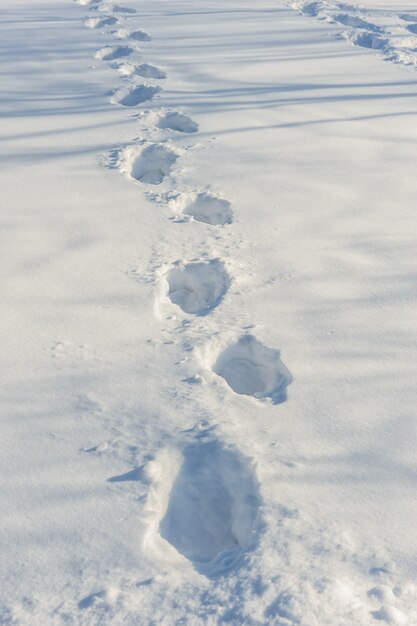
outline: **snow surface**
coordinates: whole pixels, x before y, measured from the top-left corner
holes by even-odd
[[[364,0],[361,7],[333,0],[206,0],[123,0],[123,6],[100,0],[2,0],[1,190],[2,194],[2,424],[0,549],[1,553],[0,623],[13,626],[86,625],[370,626],[380,624],[417,626],[416,380],[417,10],[411,0]]]

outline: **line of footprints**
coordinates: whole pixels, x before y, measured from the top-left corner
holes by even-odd
[[[161,511],[150,524],[150,543],[164,540],[164,545],[186,557],[200,573],[210,577],[224,574],[241,563],[248,551],[255,546],[261,528],[260,511],[261,497],[252,461],[214,436],[212,428],[206,424],[196,426],[180,454],[164,451],[149,461],[139,471],[153,487],[149,494],[149,512]],[[159,203],[165,203],[180,222],[199,221],[203,228],[228,228],[233,222],[233,211],[229,201],[207,190],[172,190],[164,194],[149,193],[151,189],[170,178],[172,168],[182,154],[167,139],[156,143],[140,140],[123,148],[114,150],[107,161],[108,166],[117,168],[130,179],[144,185],[149,197]],[[125,107],[137,107],[152,100],[162,90],[161,83],[167,76],[164,70],[150,63],[136,61],[140,47],[153,38],[141,29],[132,31],[125,27],[134,9],[98,0],[75,0],[91,10],[84,24],[119,39],[116,45],[107,45],[98,50],[94,58],[108,63],[124,77],[124,85],[113,92],[110,102]],[[293,378],[281,360],[279,350],[267,347],[250,334],[243,334],[213,357],[210,368],[236,393],[277,404],[286,401],[286,388]],[[162,278],[166,297],[187,315],[201,318],[220,305],[231,284],[231,279],[221,258],[174,262]],[[198,133],[199,125],[183,112],[155,107],[152,111],[138,108],[138,117],[148,128],[167,129],[175,133]]]
[[[189,560],[197,571],[210,578],[224,575],[244,562],[245,556],[257,545],[262,529],[259,486],[251,459],[217,438],[208,422],[202,422],[187,433],[187,442],[181,451],[166,448],[126,474],[108,479],[112,482],[141,479],[148,487],[147,510],[149,517],[149,532],[145,540],[149,548],[156,547],[159,554],[165,554],[171,549],[173,558],[178,558],[178,553]],[[141,140],[124,148],[115,150],[107,161],[110,166],[116,167],[131,180],[147,186],[148,197],[159,203],[165,203],[179,222],[197,221],[205,228],[228,228],[233,222],[233,211],[229,201],[209,191],[171,191],[161,194],[148,191],[168,179],[176,186],[170,172],[181,153],[167,140],[156,143]],[[146,62],[134,62],[139,52],[138,45],[151,41],[150,35],[142,30],[131,31],[123,26],[136,10],[100,0],[74,0],[90,9],[85,25],[117,38],[118,45],[106,45],[95,54],[96,59],[107,62],[125,78],[125,85],[113,92],[112,102],[123,107],[137,107],[152,100],[161,91],[160,82],[166,78],[165,70]],[[267,347],[250,334],[243,334],[233,343],[227,345],[209,361],[212,371],[224,380],[233,392],[275,404],[286,401],[286,389],[293,379],[281,360],[279,350]],[[165,296],[188,316],[206,316],[221,303],[231,284],[231,280],[221,259],[215,258],[207,260],[179,261],[173,264],[163,277]],[[167,129],[173,133],[198,133],[198,126],[186,113],[159,108],[152,110],[138,110],[138,116],[147,128]],[[382,604],[379,610],[371,612],[373,618],[394,623],[403,623],[387,586],[383,584],[370,590],[369,595]],[[298,0],[295,4],[305,12],[312,11],[320,2],[308,3]],[[79,608],[88,608],[103,591],[80,601]],[[363,27],[344,15],[338,18],[340,23]],[[379,577],[387,568],[375,568],[369,573]]]
[[[291,6],[306,15],[317,18],[328,23],[339,25],[350,30],[343,30],[339,35],[353,45],[374,50],[382,53],[388,61],[413,67],[417,67],[417,11],[403,12],[392,10],[375,10],[361,6],[351,5],[333,0],[291,0]]]

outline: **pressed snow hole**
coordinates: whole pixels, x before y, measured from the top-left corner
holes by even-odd
[[[155,185],[160,184],[169,173],[178,156],[176,152],[162,144],[151,144],[144,148],[138,153],[136,147],[130,148],[125,151],[125,160],[131,177],[136,180],[141,182]],[[127,169],[125,164],[122,169]]]
[[[138,85],[140,86],[131,87],[126,91],[122,90],[116,94],[115,102],[128,107],[136,106],[148,100],[151,100],[155,95],[161,91],[159,87],[148,85]]]
[[[160,117],[157,123],[157,126],[162,129],[169,129],[185,133],[194,133],[198,131],[198,126],[191,118],[184,114],[172,111],[173,112],[168,112]]]
[[[213,225],[223,225],[232,223],[233,214],[231,208],[231,204],[226,200],[217,197],[207,192],[203,192],[198,194],[183,208],[182,213],[194,218],[197,221]]]
[[[222,262],[217,259],[205,262],[191,262],[182,266],[175,267],[170,271],[166,277],[168,285],[168,295],[171,301],[182,309],[185,313],[200,315],[206,313],[218,305],[229,287],[229,278]]]
[[[143,31],[137,30],[139,31],[134,31],[129,34],[129,37],[134,40],[147,42],[151,41],[151,38],[149,34]]]
[[[403,20],[409,22],[416,22],[417,20],[417,13],[415,14],[401,14],[399,17]]]
[[[355,45],[363,47],[370,49],[381,50],[385,48],[388,44],[387,40],[379,37],[375,35],[370,32],[363,32],[356,35],[352,40]]]
[[[166,73],[155,66],[150,64],[144,63],[135,68],[132,73],[146,78],[161,79],[166,78]]]
[[[250,461],[234,450],[225,447],[217,441],[192,444],[185,449],[182,465],[175,479],[170,493],[166,512],[160,523],[159,530],[161,537],[167,541],[180,553],[192,562],[199,571],[209,576],[220,575],[235,565],[241,552],[254,541],[254,531],[260,500],[257,481]]]
[[[96,59],[107,61],[113,60],[130,55],[133,51],[132,47],[126,46],[117,46],[113,47],[107,46],[98,51],[95,55]]]
[[[359,28],[366,29],[370,31],[376,32],[380,31],[380,28],[364,20],[357,16],[353,16],[346,14],[340,14],[338,15],[332,15],[332,19],[342,24],[342,25],[349,26],[355,28]]]
[[[220,354],[213,367],[213,371],[224,379],[234,392],[239,394],[252,396],[258,398],[271,398],[275,405],[286,400],[286,387],[292,382],[292,376],[280,359],[280,351],[266,347],[251,335],[243,335],[238,341],[227,348]]]
[[[114,5],[110,2],[104,2],[103,4],[99,4],[97,8],[98,8],[99,11],[105,12],[124,13],[128,13],[132,14],[138,12],[134,8],[117,5]]]
[[[89,28],[96,29],[102,28],[109,25],[113,25],[119,22],[117,17],[111,16],[106,16],[99,18],[89,18],[85,21],[85,25]]]

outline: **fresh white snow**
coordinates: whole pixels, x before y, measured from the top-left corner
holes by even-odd
[[[417,263],[417,8],[410,0],[365,0],[359,5],[331,0],[206,0],[120,0],[2,0],[1,7],[1,114],[2,399],[0,624],[15,626],[180,626],[328,626],[417,625],[416,377]]]

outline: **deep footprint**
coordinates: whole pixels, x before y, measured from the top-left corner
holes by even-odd
[[[417,24],[412,24],[407,27],[408,31],[414,34],[417,34]]]
[[[347,14],[341,14],[339,15],[332,15],[332,19],[343,25],[355,28],[361,28],[366,29],[373,32],[379,32],[380,28],[356,16],[351,16]]]
[[[213,371],[224,379],[234,392],[239,394],[252,396],[259,399],[266,398],[271,398],[274,404],[282,403],[287,399],[286,388],[292,381],[292,376],[280,359],[280,351],[266,347],[251,335],[243,335],[236,343],[231,345],[219,355],[213,367]]]
[[[166,74],[164,71],[153,65],[145,63],[138,66],[132,63],[127,62],[125,63],[115,64],[113,69],[117,69],[120,72],[125,76],[140,76],[146,78],[150,78],[159,80],[166,78]]]
[[[198,131],[198,125],[188,116],[184,114],[173,111],[169,111],[161,116],[156,124],[159,128],[164,129],[169,129],[180,132],[187,133],[194,133]]]
[[[134,8],[115,5],[109,2],[105,2],[99,6],[98,9],[100,11],[106,12],[123,13],[127,13],[132,14],[138,12]]]
[[[161,184],[165,176],[169,175],[171,169],[179,155],[172,149],[164,144],[150,144],[146,146],[130,146],[123,151],[119,160],[119,166],[121,171],[137,181],[155,185]]]
[[[180,194],[170,202],[170,206],[177,212],[192,218],[197,221],[212,225],[222,225],[231,224],[233,220],[233,215],[230,202],[207,192],[202,192],[195,194]]]
[[[137,41],[148,42],[152,40],[151,36],[147,33],[143,31],[137,30],[139,31],[134,31],[129,34],[129,38],[134,40]]]
[[[369,32],[364,32],[356,35],[351,39],[352,43],[355,45],[369,49],[382,50],[386,48],[388,44],[387,40],[379,37]]]
[[[210,311],[219,304],[230,286],[230,280],[222,262],[218,258],[207,262],[191,262],[184,265],[180,264],[172,269],[166,276],[167,286],[167,294],[172,303],[180,307],[185,313],[197,315],[204,315]]]
[[[410,22],[416,22],[417,20],[417,13],[415,14],[402,14],[399,16],[403,21]]]
[[[95,55],[95,58],[101,60],[105,61],[109,61],[128,56],[133,52],[132,48],[128,46],[117,46],[113,47],[107,46],[98,51]]]
[[[118,90],[113,97],[112,101],[123,106],[130,107],[136,106],[150,100],[161,91],[161,88],[150,85],[138,85],[130,88]]]
[[[227,448],[217,441],[212,442],[191,444],[185,449],[182,465],[173,483],[165,515],[160,523],[159,530],[161,537],[170,543],[177,551],[190,560],[199,572],[208,576],[217,576],[225,573],[239,563],[239,558],[244,550],[251,547],[256,539],[255,532],[260,500],[258,484],[250,461],[231,448]]]
[[[116,24],[118,23],[118,18],[111,16],[106,16],[101,18],[97,17],[98,18],[89,18],[85,21],[85,25],[90,28],[95,29],[103,28],[103,27]]]
[[[143,31],[131,31],[127,29],[123,28],[118,30],[115,34],[120,39],[130,39],[143,42],[147,42],[151,41],[151,37],[147,33]]]
[[[166,73],[155,66],[150,64],[145,63],[140,65],[134,69],[133,74],[135,74],[146,78],[161,79],[166,79]]]

